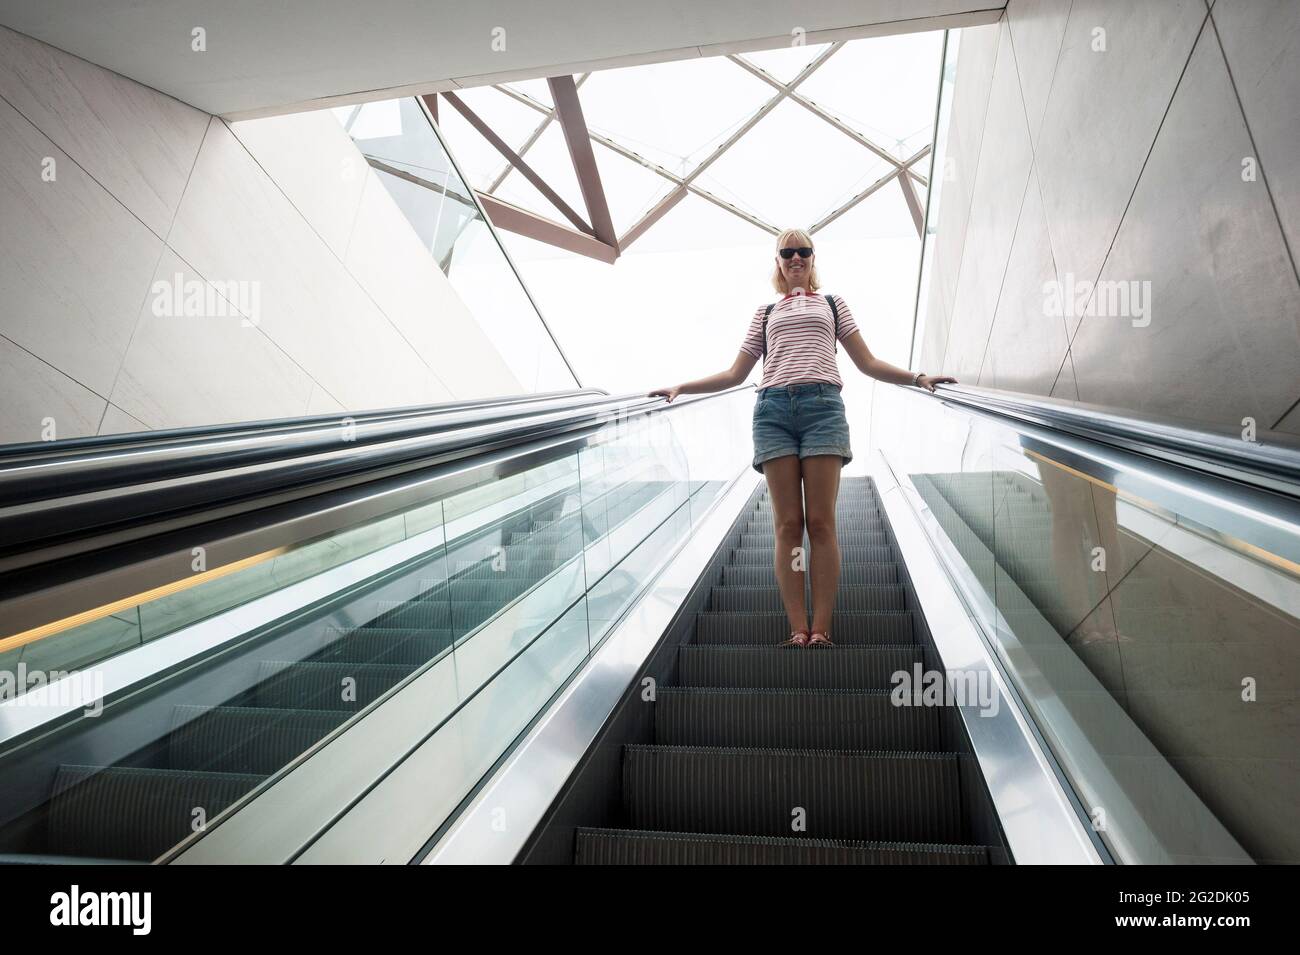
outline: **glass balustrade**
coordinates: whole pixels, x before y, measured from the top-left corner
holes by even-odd
[[[963,580],[972,611],[1083,806],[1088,822],[1119,861],[1153,863],[1300,862],[1300,763],[1295,749],[1300,716],[1300,543],[1296,527],[1267,505],[1252,522],[1244,500],[1217,500],[1212,486],[1181,485],[1135,455],[1103,451],[1095,459],[1071,441],[1020,429],[901,388],[881,388],[874,407],[873,436],[942,554]]]
[[[53,856],[147,861],[186,841],[210,835],[219,817],[256,797],[349,732],[365,732],[367,719],[410,689],[409,739],[377,739],[373,754],[388,773],[418,744],[444,735],[442,789],[426,797],[448,815],[596,649],[725,487],[749,468],[749,393],[739,391],[653,413],[619,416],[580,439],[504,457],[478,479],[471,459],[453,493],[432,493],[385,516],[224,567],[196,570],[156,593],[0,640],[0,669],[10,690],[0,702],[0,771],[9,782],[0,798],[0,852],[12,857]]]

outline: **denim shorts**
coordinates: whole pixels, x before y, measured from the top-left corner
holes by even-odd
[[[770,387],[759,390],[753,414],[754,469],[762,473],[762,464],[769,460],[789,455],[797,455],[800,459],[815,455],[840,455],[843,459],[841,467],[852,460],[848,425],[840,387],[830,383],[806,382],[791,385]]]

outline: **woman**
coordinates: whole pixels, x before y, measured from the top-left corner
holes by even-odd
[[[712,393],[745,382],[760,356],[765,360],[753,418],[754,468],[765,475],[772,502],[776,541],[775,573],[792,632],[782,647],[831,646],[830,627],[840,571],[840,556],[834,523],[841,468],[853,458],[835,354],[837,337],[861,373],[885,382],[923,387],[933,392],[937,383],[955,383],[955,378],[911,373],[874,357],[859,332],[851,313],[841,297],[813,294],[820,288],[812,239],[806,231],[793,229],[779,235],[772,282],[782,298],[756,310],[732,368],[711,376],[648,393],[671,401],[679,394]],[[806,563],[812,567],[813,627],[808,629],[803,570]],[[812,558],[805,561],[801,552],[806,527]]]

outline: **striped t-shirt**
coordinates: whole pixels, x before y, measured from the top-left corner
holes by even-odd
[[[834,338],[834,317],[824,295],[799,291],[785,296],[776,303],[767,319],[767,354],[764,358],[763,324],[766,304],[757,309],[740,349],[756,358],[763,358],[763,373],[760,388],[804,382],[827,382],[842,386],[836,362]],[[841,297],[833,296],[839,316],[839,337],[841,341],[858,329],[851,313]]]

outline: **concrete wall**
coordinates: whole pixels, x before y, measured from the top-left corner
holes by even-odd
[[[936,245],[922,336],[921,367],[956,375],[965,383],[1059,397],[1237,428],[1249,416],[1258,427],[1300,432],[1300,294],[1294,258],[1300,229],[1300,4],[1279,0],[1151,0],[1011,0],[1001,23],[963,31]],[[1098,290],[1057,311],[1044,289],[1078,290],[1086,282]],[[1123,307],[1122,292],[1142,295]]]
[[[962,32],[942,188],[919,359],[924,371],[952,373],[967,383],[1112,406],[1229,429],[1252,417],[1258,426],[1300,434],[1300,290],[1293,256],[1300,236],[1300,4],[1287,0],[1068,0],[1010,0],[1003,22]],[[1038,567],[1020,573],[1049,587],[1038,599],[1067,643],[1225,826],[1260,861],[1293,861],[1300,847],[1290,826],[1297,778],[1294,750],[1295,620],[1253,594],[1286,593],[1287,584],[1229,555],[1201,568],[1184,555],[1215,553],[1192,535],[1185,541],[1138,509],[1126,509],[1096,486],[1080,495],[1074,477],[1039,467],[1052,524],[1023,522],[1025,541],[998,530],[1011,560],[1023,548],[1062,564],[1046,579]],[[1045,290],[1085,283],[1136,283],[1144,298],[1124,314],[1051,310]],[[1084,578],[1094,543],[1118,554],[1103,597],[1057,585]],[[1242,705],[1241,680],[1258,672],[1270,674],[1261,707]],[[1105,751],[1121,774],[1132,771],[1134,750]],[[1159,771],[1153,771],[1143,799],[1160,804]],[[1108,545],[1106,526],[1122,533]]]
[[[408,405],[523,390],[335,119],[325,112],[230,124],[28,37],[0,28],[0,408],[0,443]],[[205,306],[166,315],[179,296],[179,301],[207,299]]]

